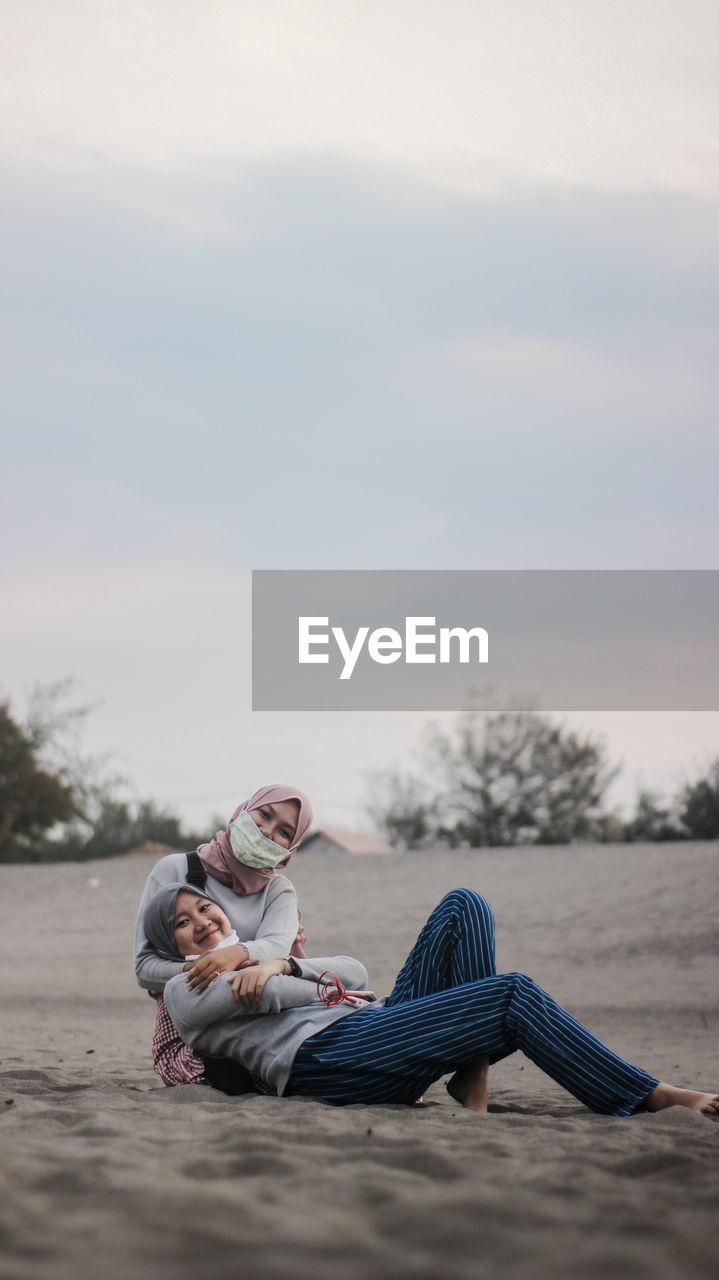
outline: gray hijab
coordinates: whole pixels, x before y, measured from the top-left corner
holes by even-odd
[[[211,896],[186,882],[182,881],[165,885],[159,888],[145,909],[143,916],[143,925],[146,936],[159,956],[165,959],[176,961],[182,959],[175,944],[173,925],[176,912],[176,899],[180,892],[188,892],[206,900]]]

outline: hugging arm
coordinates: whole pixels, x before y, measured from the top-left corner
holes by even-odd
[[[284,875],[276,874],[269,883],[265,900],[265,907],[261,923],[253,939],[241,939],[247,950],[249,959],[262,961],[287,955],[297,935],[299,924],[299,916],[297,895],[291,882]]]
[[[190,1046],[194,1045],[206,1029],[215,1023],[240,1016],[265,1015],[309,1005],[321,1003],[317,988],[318,979],[329,970],[349,989],[365,988],[368,973],[361,963],[352,957],[336,956],[321,958],[303,959],[298,962],[302,974],[301,978],[276,975],[267,980],[253,1010],[246,1009],[235,1000],[230,982],[222,978],[214,982],[203,992],[190,991],[182,975],[167,983],[164,999],[172,1020],[183,1041]]]

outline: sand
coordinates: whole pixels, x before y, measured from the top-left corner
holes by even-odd
[[[154,858],[134,855],[98,863],[0,868],[0,1276],[17,1280],[189,1280],[241,1276],[249,1280],[399,1280],[554,1277],[715,1277],[719,1270],[719,1123],[682,1110],[618,1119],[594,1116],[518,1054],[492,1068],[489,1116],[463,1112],[438,1081],[426,1095],[426,1107],[331,1107],[305,1099],[229,1098],[198,1085],[166,1090],[150,1070],[152,1003],[134,984],[130,953],[136,903]],[[313,953],[348,951],[366,960],[375,990],[385,991],[429,910],[446,890],[461,883],[483,890],[497,910],[499,968],[526,970],[623,1055],[676,1084],[718,1088],[719,843],[670,846],[522,850],[339,858],[318,854],[297,855],[292,868]]]

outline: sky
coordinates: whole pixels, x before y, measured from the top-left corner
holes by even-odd
[[[3,534],[0,693],[21,714],[33,686],[74,676],[78,701],[94,705],[84,743],[146,795],[200,825],[269,780],[291,780],[309,792],[322,823],[363,826],[367,772],[409,766],[427,716],[419,713],[252,713],[250,693],[250,573],[252,569],[712,569],[716,566],[719,378],[719,9],[705,0],[512,0],[503,6],[478,0],[206,0],[79,0],[0,2],[3,442],[0,517]],[[719,754],[719,713],[572,714],[566,722],[603,737],[610,758],[624,766],[611,798],[626,807],[639,784],[671,792]]]

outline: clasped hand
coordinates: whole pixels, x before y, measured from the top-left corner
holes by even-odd
[[[282,958],[262,962],[256,961],[244,966],[228,980],[232,988],[234,998],[237,1003],[242,1005],[248,1012],[254,1012],[266,983],[269,978],[283,973],[285,962]]]
[[[242,943],[215,949],[186,964],[184,968],[187,974],[186,982],[192,991],[202,992],[221,974],[256,965],[259,962],[250,960],[247,949]]]

